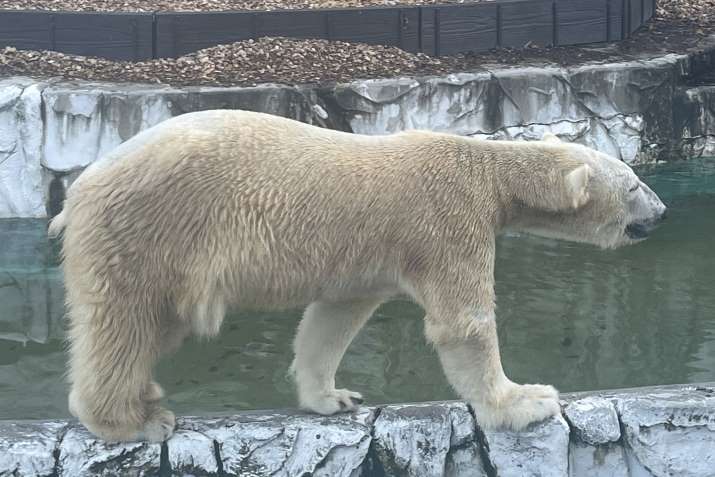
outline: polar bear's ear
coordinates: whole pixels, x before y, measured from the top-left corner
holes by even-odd
[[[556,135],[550,132],[547,132],[543,135],[541,140],[547,142],[558,143],[563,142]]]
[[[580,161],[569,158],[555,156],[557,157],[548,157],[540,164],[545,167],[532,167],[527,175],[518,173],[504,174],[515,199],[529,207],[552,212],[566,212],[578,209],[586,204],[589,200],[589,183],[594,171],[590,166]]]
[[[591,173],[591,168],[586,164],[582,164],[566,174],[564,181],[567,195],[573,209],[577,209],[586,204],[590,198],[587,189]]]

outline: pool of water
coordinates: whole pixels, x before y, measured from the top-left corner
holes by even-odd
[[[499,333],[504,366],[512,380],[555,384],[561,391],[572,391],[715,380],[715,160],[682,162],[639,169],[639,173],[669,206],[669,219],[647,242],[614,251],[603,251],[593,247],[522,236],[502,237],[499,242],[496,268]],[[50,418],[67,416],[63,331],[62,278],[57,266],[57,246],[45,239],[45,220],[0,220],[0,418]],[[157,368],[158,381],[164,385],[171,408],[181,414],[205,414],[295,406],[293,384],[285,376],[291,360],[290,344],[300,316],[300,311],[277,313],[233,313],[227,317],[221,337],[207,342],[190,340],[176,356],[163,360]],[[423,340],[422,310],[407,301],[394,301],[381,308],[349,348],[337,378],[339,385],[363,392],[369,404],[454,398],[433,351]]]

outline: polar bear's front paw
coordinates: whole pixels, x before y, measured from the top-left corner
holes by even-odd
[[[301,407],[308,410],[324,415],[331,415],[340,412],[348,412],[357,410],[360,404],[364,402],[361,394],[344,389],[333,390],[301,396]]]
[[[558,391],[552,386],[534,384],[520,385],[510,383],[509,388],[496,404],[487,404],[483,403],[473,404],[475,415],[480,426],[487,429],[505,428],[516,431],[522,430],[532,423],[541,421],[559,413],[560,409]]]

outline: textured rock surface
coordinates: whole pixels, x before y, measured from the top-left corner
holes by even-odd
[[[59,446],[57,461],[57,470],[59,475],[66,476],[143,476],[156,475],[159,469],[161,448],[160,444],[136,443],[106,443],[95,438],[82,426],[74,424],[66,432]]]
[[[55,470],[55,451],[59,445],[66,423],[60,422],[45,422],[20,421],[16,422],[0,422],[0,476],[24,477],[28,476],[50,476]]]
[[[43,131],[41,112],[41,95],[42,85],[19,78],[0,81],[0,217],[45,217],[43,178],[41,163],[41,150]]]
[[[189,418],[183,418],[177,423],[179,428],[167,443],[168,453],[168,460],[173,475],[209,475],[218,473],[219,465],[217,450],[218,443],[204,431],[220,425],[220,420]]]
[[[569,445],[569,475],[574,477],[583,476],[623,476],[628,475],[628,471],[625,453],[623,448],[618,441],[621,437],[620,424],[614,404],[610,400],[597,396],[591,396],[568,403],[564,410],[564,414],[571,427],[571,439]]]
[[[684,82],[715,66],[715,38],[698,51],[608,64],[589,64],[569,69],[546,64],[514,68],[486,64],[482,70],[439,77],[368,80],[328,87],[270,85],[244,88],[172,87],[146,85],[50,82],[40,84],[25,78],[11,78],[0,81],[0,217],[36,217],[60,210],[63,190],[83,168],[132,135],[167,118],[187,112],[217,108],[246,109],[284,116],[330,128],[369,134],[384,134],[412,128],[422,128],[490,139],[538,139],[548,130],[567,140],[586,144],[631,163],[665,160],[682,155],[715,155],[713,86],[685,87]]]
[[[353,415],[344,415],[328,418],[314,415],[278,412],[269,414],[247,413],[231,418],[209,420],[187,419],[181,423],[182,430],[168,441],[169,461],[173,472],[201,475],[216,473],[220,467],[225,475],[320,476],[351,476],[360,468],[367,455],[371,440],[372,411],[365,409]]]
[[[673,90],[693,66],[686,63],[682,55],[670,54],[658,58],[604,65],[587,65],[573,68],[537,67],[490,69],[482,72],[457,74],[423,80],[376,80],[345,86],[337,91],[338,104],[348,112],[349,121],[353,131],[370,134],[389,132],[412,128],[422,128],[492,139],[539,139],[545,131],[550,131],[567,140],[583,143],[631,163],[646,162],[657,159],[667,159],[671,151],[669,147],[676,139],[673,128]]]
[[[619,397],[616,404],[624,429],[628,461],[631,468],[651,472],[643,475],[667,476],[674,475],[685,477],[693,476],[712,475],[715,471],[715,390],[711,387],[702,387],[670,391],[666,391],[645,395],[636,395]]]
[[[59,84],[46,87],[42,93],[45,116],[45,138],[43,150],[43,166],[53,171],[64,172],[85,167],[104,154],[143,129],[150,127],[164,119],[171,117],[161,88],[123,90],[119,88],[113,91],[104,89],[101,85],[84,84],[80,86]]]
[[[210,109],[244,109],[258,111],[290,117],[308,122],[314,114],[310,107],[311,101],[296,88],[271,86],[247,88],[189,88],[181,89],[144,85],[118,85],[98,83],[55,83],[46,87],[42,93],[46,132],[43,150],[43,165],[50,170],[63,173],[83,168],[137,133],[173,116],[194,111]]]
[[[706,85],[689,88],[678,89],[676,96],[676,104],[674,118],[675,122],[674,127],[676,134],[683,135],[680,144],[680,153],[692,157],[715,156],[715,85]]]
[[[569,476],[574,477],[580,477],[584,476],[595,477],[624,477],[628,476],[639,477],[638,473],[629,473],[629,469],[625,451],[621,445],[613,443],[595,446],[591,446],[578,442],[571,442],[569,445]]]
[[[476,437],[474,419],[466,405],[462,403],[431,403],[397,406],[387,406],[382,409],[374,426],[374,446],[379,462],[387,475],[425,476],[423,477],[449,475],[454,476],[485,475],[479,456],[479,448]]]
[[[568,403],[564,411],[565,416],[571,426],[575,438],[587,444],[594,445],[606,444],[618,441],[621,436],[619,420],[613,402],[598,396],[594,396],[581,399]]]
[[[468,406],[460,402],[441,402],[382,406],[362,409],[358,413],[326,417],[297,412],[249,412],[230,417],[179,419],[177,432],[163,446],[143,443],[107,444],[97,440],[78,424],[61,422],[0,422],[0,476],[51,475],[61,477],[69,476],[220,475],[265,476],[446,476],[450,477],[493,476],[712,476],[715,465],[715,382],[698,386],[672,386],[600,393],[566,398],[564,414],[539,423],[522,432],[481,432]]]
[[[564,476],[568,474],[569,427],[563,417],[559,415],[540,424],[534,425],[522,432],[486,432],[485,436],[489,459],[496,470],[497,475],[504,477],[537,476],[550,477]]]

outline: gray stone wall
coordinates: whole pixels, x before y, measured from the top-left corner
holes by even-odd
[[[608,63],[594,63],[568,68],[549,65],[504,66],[486,65],[478,71],[425,78],[402,78],[362,81],[328,87],[270,85],[250,88],[176,88],[147,85],[75,83],[14,78],[0,79],[0,217],[44,217],[60,210],[64,189],[84,167],[139,131],[175,115],[193,111],[218,108],[239,108],[277,114],[326,127],[366,134],[390,133],[406,129],[422,128],[484,138],[513,139],[538,139],[548,130],[567,140],[584,143],[632,164],[715,153],[715,86],[687,86],[693,77],[715,67],[715,37],[695,51],[653,57],[636,57]]]
[[[675,96],[674,121],[673,130],[682,134],[682,139],[679,144],[681,154],[687,157],[715,157],[715,84],[686,87],[678,88]],[[715,76],[713,76],[713,83],[715,83]]]
[[[250,412],[228,417],[179,419],[178,431],[163,445],[142,443],[108,444],[97,440],[75,422],[0,422],[0,476],[108,476],[181,475],[204,476],[404,476],[425,477],[438,476],[571,477],[594,476],[711,476],[715,474],[715,383],[569,395],[562,402],[563,414],[519,432],[482,432],[469,407],[462,402],[444,402],[391,405],[363,409],[354,414],[328,417],[295,412]]]

